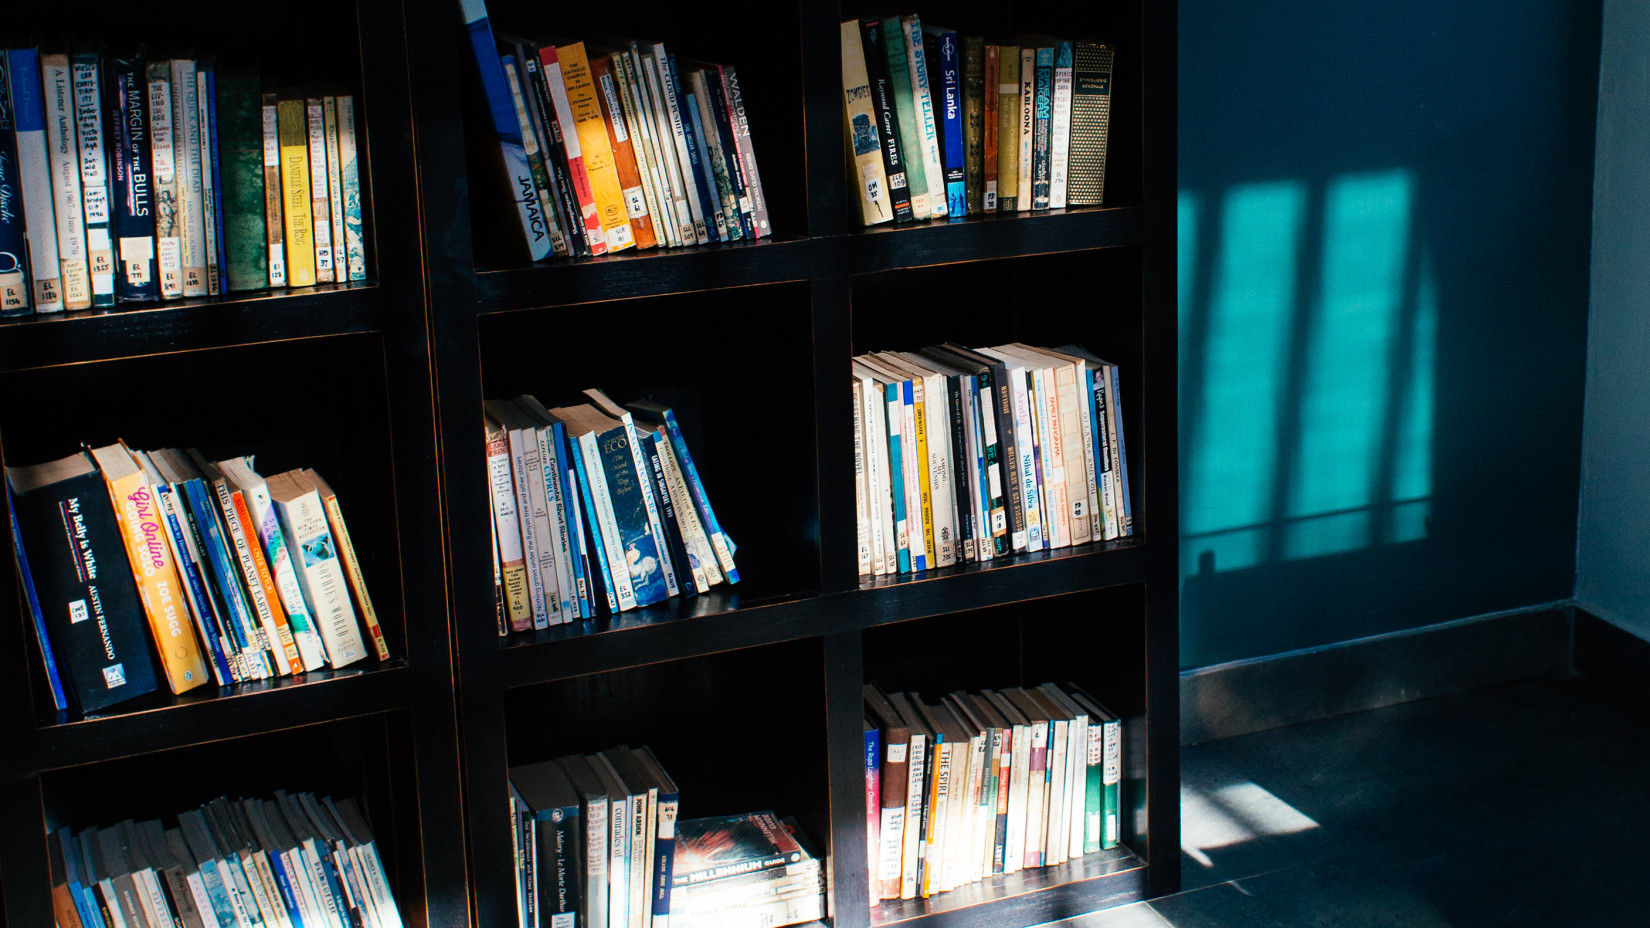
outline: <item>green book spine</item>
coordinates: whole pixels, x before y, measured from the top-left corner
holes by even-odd
[[[1104,740],[1101,725],[1091,725],[1089,755],[1086,771],[1085,790],[1084,841],[1083,848],[1085,855],[1102,849],[1105,794],[1103,783],[1103,764],[1095,762],[1096,751],[1095,742]],[[1116,798],[1114,789],[1113,802]]]
[[[230,292],[268,288],[267,226],[265,216],[263,133],[259,80],[255,72],[225,71],[217,80],[220,137],[219,148],[222,163],[224,239],[227,258],[227,288]]]
[[[888,61],[889,73],[902,147],[905,140],[914,140],[906,156],[906,172],[914,218],[921,220],[932,216],[923,156],[920,143],[919,119],[903,31],[898,17],[889,17],[882,20],[883,45]]]
[[[1116,847],[1120,839],[1121,788],[1121,721],[1115,718],[1108,718],[1103,724],[1104,735],[1103,762],[1102,766],[1103,778],[1102,826],[1101,849],[1109,849]]]

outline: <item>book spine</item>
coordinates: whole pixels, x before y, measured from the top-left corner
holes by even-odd
[[[288,285],[286,265],[284,200],[284,173],[282,169],[278,100],[276,94],[262,94],[260,107],[262,136],[264,207],[269,287],[284,287]]]
[[[1117,490],[1123,515],[1120,521],[1119,530],[1122,535],[1134,534],[1131,497],[1123,421],[1122,402],[1120,398],[1120,372],[1116,364],[1106,364],[1109,385],[1108,402],[1111,418],[1114,461],[1114,467],[1118,481]]]
[[[1026,212],[1031,209],[1034,196],[1032,182],[1035,141],[1036,95],[1036,47],[1022,45],[1019,49],[1019,94],[1016,103],[1017,125],[1017,181],[1019,194],[1016,204],[1017,212]]]
[[[930,86],[930,75],[927,57],[929,53],[920,20],[915,14],[906,14],[898,19],[902,28],[912,87],[912,95],[920,138],[929,200],[933,218],[949,215],[938,121],[935,114],[934,97],[938,91]]]
[[[1091,538],[1091,511],[1089,507],[1089,467],[1083,451],[1087,430],[1083,428],[1086,420],[1078,413],[1082,398],[1075,368],[1071,363],[1063,363],[1053,369],[1056,410],[1051,418],[1055,441],[1055,454],[1061,462],[1065,492],[1065,505],[1062,512],[1070,545],[1086,544]]]
[[[523,139],[516,119],[510,90],[498,56],[484,0],[460,0],[460,8],[478,71],[483,94],[486,99],[492,129],[499,147],[507,186],[518,213],[525,248],[530,260],[536,261],[551,255],[551,243],[538,208],[537,193],[526,158]]]
[[[855,490],[857,563],[859,576],[872,576],[871,536],[868,482],[869,474],[866,451],[864,408],[860,381],[856,379],[852,382],[853,420],[853,445],[855,468]]]
[[[324,106],[321,97],[308,97],[304,99],[305,129],[305,140],[307,147],[308,182],[311,201],[311,219],[316,283],[328,283],[336,280],[331,239],[331,215],[325,130]]]
[[[860,22],[861,41],[877,137],[880,143],[884,174],[889,200],[895,222],[910,221],[915,215],[905,159],[907,155],[905,142],[901,136],[895,101],[895,94],[890,74],[881,19],[867,18]]]
[[[938,112],[933,119],[943,127],[940,133],[943,148],[941,160],[948,212],[953,218],[967,215],[965,136],[965,109],[962,53],[959,47],[957,33],[950,30],[941,30],[927,37],[937,42],[929,54],[934,54],[929,71],[936,87],[931,90],[939,96]]]
[[[651,876],[651,908],[653,928],[667,928],[672,914],[672,888],[674,884],[674,856],[676,841],[676,824],[679,813],[679,794],[660,793],[656,809],[657,826]]]
[[[330,210],[332,258],[335,280],[342,283],[348,280],[344,225],[343,183],[340,156],[338,115],[338,98],[334,95],[325,95],[322,99],[323,120],[326,156],[328,200]]]
[[[1073,47],[1070,41],[1061,41],[1055,47],[1054,53],[1049,170],[1050,185],[1049,206],[1054,209],[1065,208],[1067,201],[1073,90]]]
[[[905,807],[901,872],[900,899],[913,899],[919,895],[919,871],[924,838],[923,823],[926,793],[926,760],[929,749],[927,736],[913,732],[911,737],[905,787]]]
[[[92,291],[87,249],[72,76],[67,56],[63,54],[44,54],[40,56],[43,92],[46,104],[46,134],[51,162],[52,193],[56,219],[57,243],[63,286],[65,309],[89,308],[92,304]]]
[[[629,221],[622,187],[599,97],[601,92],[592,73],[588,55],[582,42],[557,48],[562,77],[589,184],[599,230],[609,253],[634,247],[636,243]]]
[[[696,241],[705,243],[717,241],[714,222],[708,211],[703,181],[697,174],[697,157],[690,144],[689,127],[685,125],[685,107],[670,56],[661,44],[655,43],[644,55],[644,62],[655,72],[649,76],[660,89],[658,100],[662,106],[677,167],[687,214],[693,223]]]
[[[1056,384],[1051,369],[1039,368],[1033,372],[1035,392],[1032,398],[1037,429],[1039,475],[1046,548],[1069,547],[1071,543],[1069,525],[1070,497],[1066,483],[1067,465],[1061,434]]]
[[[621,197],[637,249],[649,249],[658,244],[654,230],[641,168],[637,156],[637,146],[632,138],[620,87],[623,82],[615,77],[613,59],[599,55],[589,61],[596,88],[604,125],[618,177]]]
[[[166,525],[171,554],[182,582],[182,591],[201,643],[205,648],[217,684],[221,686],[235,682],[217,627],[218,619],[204,585],[198,554],[185,528],[187,518],[175,487],[164,485],[157,488],[157,494]]]
[[[694,70],[688,74],[689,108],[698,138],[700,159],[707,165],[714,184],[714,194],[718,202],[726,240],[742,240],[745,236],[740,219],[740,210],[713,111],[708,83],[702,71]]]
[[[552,457],[556,465],[557,488],[565,521],[566,544],[572,584],[572,596],[577,601],[579,618],[589,618],[595,615],[590,564],[586,545],[578,491],[573,462],[562,423],[554,422],[550,429]]]
[[[68,708],[69,702],[35,586],[18,519],[16,499],[10,497],[8,484],[8,509],[14,553],[25,598],[34,626],[37,644],[40,650],[45,674],[55,709],[60,712]]]
[[[657,144],[653,137],[653,124],[645,105],[638,74],[627,51],[616,51],[610,57],[616,83],[639,174],[653,236],[659,246],[680,245],[680,232],[671,213],[668,189],[661,173]]]
[[[867,869],[869,878],[868,893],[869,906],[876,907],[880,900],[880,873],[881,839],[880,832],[881,806],[880,771],[881,747],[881,731],[867,719],[864,730],[863,755],[865,777],[864,781],[867,837]]]
[[[738,583],[739,576],[733,560],[732,544],[717,519],[673,411],[666,409],[663,416],[677,460],[681,466],[700,516],[708,531],[713,550],[724,574],[729,583]]]
[[[87,240],[87,257],[91,279],[92,305],[102,307],[115,305],[115,270],[114,251],[110,233],[110,205],[107,145],[103,122],[103,97],[101,89],[99,56],[95,53],[78,53],[70,58]]]
[[[902,434],[903,410],[900,386],[896,381],[885,385],[884,392],[890,467],[890,491],[893,526],[893,542],[897,560],[897,573],[907,573],[913,570],[907,504],[905,453],[906,435]]]
[[[929,193],[924,136],[905,34],[898,17],[890,16],[882,19],[880,36],[882,52],[888,66],[889,85],[914,219],[923,220],[933,217],[933,205]]]
[[[567,530],[566,513],[561,491],[560,464],[556,452],[553,429],[549,425],[534,429],[538,452],[540,485],[543,494],[548,534],[548,566],[547,585],[552,574],[557,592],[556,607],[560,623],[572,622],[578,615],[579,609]]]
[[[511,457],[507,433],[501,429],[488,433],[486,452],[489,470],[489,481],[510,629],[517,632],[531,630],[533,622],[531,601],[511,470]]]
[[[141,59],[109,59],[105,103],[111,118],[110,177],[112,188],[110,226],[117,257],[114,282],[117,302],[152,301],[160,296],[155,260],[155,229],[148,113],[145,101],[146,89]]]
[[[27,269],[27,235],[21,201],[22,183],[20,178],[13,96],[10,87],[10,66],[7,52],[0,47],[0,317],[29,314],[32,310],[33,301],[29,288]]]
[[[601,224],[601,215],[596,204],[585,159],[585,153],[572,108],[567,82],[560,59],[563,49],[547,46],[541,49],[542,70],[549,90],[566,158],[572,191],[579,207],[575,221],[581,224],[586,245],[591,255],[604,255],[607,250],[607,240]]]
[[[622,603],[618,594],[617,578],[609,566],[608,550],[609,544],[597,507],[598,488],[592,484],[592,471],[600,465],[594,457],[587,460],[586,450],[579,439],[569,435],[567,441],[582,502],[581,518],[585,534],[595,555],[594,572],[598,574],[603,586],[610,613],[619,613]],[[612,550],[616,557],[618,552],[616,548]]]
[[[572,175],[567,158],[563,128],[551,92],[545,64],[546,56],[555,56],[554,46],[538,50],[538,66],[531,72],[539,119],[545,133],[541,149],[549,185],[546,189],[557,226],[565,242],[568,255],[589,255],[584,221],[573,186]]]
[[[318,281],[316,262],[317,250],[314,243],[315,226],[313,220],[306,105],[303,99],[278,101],[281,189],[284,220],[283,244],[286,261],[286,276],[290,286],[312,286]]]
[[[968,452],[972,437],[967,426],[968,417],[965,393],[960,376],[945,376],[943,382],[950,422],[948,469],[947,478],[952,490],[948,499],[955,536],[956,562],[976,561],[977,534],[973,520],[974,502],[977,497],[977,486],[969,479],[973,472],[969,464],[971,457]]]
[[[551,624],[550,613],[546,606],[546,594],[541,559],[541,536],[532,495],[533,476],[529,468],[537,462],[536,441],[531,452],[526,449],[524,429],[510,428],[508,432],[512,480],[512,490],[518,515],[517,526],[521,540],[534,629],[545,629]]]
[[[669,193],[672,213],[676,219],[677,235],[684,246],[705,242],[700,224],[696,224],[689,203],[688,184],[685,179],[684,164],[678,151],[661,80],[661,70],[650,49],[632,46],[632,65],[640,69],[639,78],[646,106],[650,111],[653,123],[653,135],[658,151],[663,177]]]
[[[327,528],[326,516],[316,494],[308,493],[286,503],[275,504],[285,533],[297,550],[299,579],[318,624],[332,667],[337,668],[356,662],[366,654],[341,568],[336,555],[337,545]]]
[[[923,438],[916,429],[916,384],[908,380],[899,383],[902,442],[902,469],[905,476],[906,508],[913,571],[921,571],[932,565],[930,555],[932,548],[930,513],[925,512],[923,488],[927,481],[926,453]]]
[[[367,279],[359,156],[354,96],[346,94],[337,97],[339,129],[339,148],[342,177],[343,224],[346,271],[350,281],[363,281]]]
[[[865,225],[874,225],[893,219],[881,141],[877,130],[877,117],[866,59],[866,47],[861,35],[861,26],[857,20],[848,20],[840,24],[845,115],[850,155],[860,218]]]
[[[212,481],[228,535],[227,540],[241,571],[240,577],[248,594],[254,616],[257,620],[261,645],[269,650],[276,671],[281,675],[288,675],[296,671],[297,653],[285,620],[285,614],[269,595],[273,590],[272,582],[266,586],[267,566],[261,575],[252,555],[255,546],[249,542],[248,527],[243,523],[244,501],[236,501],[237,494],[230,491],[226,482],[220,478]]]
[[[711,109],[708,118],[707,132],[717,136],[727,169],[735,200],[734,206],[739,227],[744,238],[753,240],[759,237],[759,228],[766,234],[766,226],[758,227],[755,211],[756,200],[762,195],[754,187],[740,156],[741,147],[748,148],[748,138],[743,146],[736,139],[734,120],[727,101],[724,69],[720,66],[712,65],[698,73],[703,74]],[[763,205],[764,222],[766,215],[765,199]]]
[[[989,43],[984,50],[984,68],[982,94],[981,156],[982,166],[981,208],[983,213],[993,213],[999,210],[998,200],[1001,182],[999,174],[1001,157],[1000,138],[1002,92],[1001,46]]]
[[[728,241],[735,238],[728,226],[728,218],[724,208],[721,194],[709,159],[703,131],[703,121],[696,92],[690,84],[682,82],[676,58],[672,55],[667,62],[678,99],[683,125],[684,138],[689,154],[695,184],[706,219],[707,230],[714,230],[715,241]]]
[[[226,73],[218,77],[215,92],[218,114],[217,138],[219,146],[221,200],[225,205],[225,216],[220,228],[224,241],[225,261],[222,270],[225,291],[243,291],[268,287],[270,263],[266,231],[262,116],[256,76]]]
[[[214,192],[209,204],[214,216],[215,235],[212,245],[217,264],[219,277],[219,293],[227,293],[228,262],[224,200],[223,161],[219,119],[217,78],[215,69],[208,69],[206,73],[207,120],[210,133],[210,144],[206,147],[203,157],[208,161],[208,172],[212,179]]]
[[[64,288],[56,235],[55,207],[52,192],[52,171],[46,136],[45,109],[38,53],[30,47],[7,50],[7,69],[18,153],[18,173],[21,189],[33,307],[37,314],[64,310]]]
[[[339,554],[345,574],[376,654],[380,661],[389,660],[389,650],[369,594],[357,555],[335,494],[328,494],[322,499],[330,529],[338,545]]]
[[[665,472],[674,510],[682,530],[684,544],[689,552],[690,563],[695,564],[695,581],[701,591],[720,584],[724,578],[708,533],[695,505],[685,477],[666,430],[662,429],[654,435],[654,446]],[[703,583],[698,582],[702,573]]]
[[[551,202],[549,173],[545,165],[544,137],[540,132],[542,116],[537,116],[536,97],[532,96],[534,82],[540,80],[538,59],[529,57],[529,49],[525,46],[518,46],[522,51],[520,57],[505,55],[501,59],[534,187],[535,208],[541,218],[544,234],[549,235],[551,253],[559,256],[567,254],[567,244]]]
[[[661,458],[661,451],[655,439],[659,437],[657,433],[650,433],[641,439],[641,448],[646,458],[651,479],[650,487],[659,507],[659,517],[664,545],[669,548],[669,560],[674,565],[680,565],[679,588],[684,595],[693,595],[708,588],[703,570],[696,555],[689,550],[681,528],[683,521],[679,516]]]
[[[196,70],[196,94],[195,99],[198,125],[203,224],[202,228],[205,263],[205,281],[208,295],[222,294],[222,267],[219,259],[220,217],[218,202],[220,188],[218,183],[215,128],[215,106],[213,102],[213,68],[201,67]]]
[[[963,128],[965,200],[967,214],[973,215],[983,212],[985,129],[986,124],[985,97],[986,80],[985,69],[985,43],[981,36],[968,36],[963,39],[962,67],[963,81]]]
[[[164,518],[153,489],[139,470],[121,479],[106,481],[116,520],[125,541],[125,547],[156,650],[172,693],[181,693],[207,682],[207,669],[191,628],[186,606],[182,600],[181,582],[165,536]]]
[[[624,427],[624,437],[630,448],[631,464],[645,513],[648,533],[656,552],[667,595],[676,596],[680,591],[676,569],[677,560],[671,556],[665,532],[663,512],[663,500],[655,493],[648,451],[643,445],[629,412],[620,417]],[[686,564],[684,560],[682,567],[685,578]]]
[[[609,852],[608,881],[609,887],[608,928],[627,928],[631,923],[630,889],[631,825],[632,821],[630,796],[614,793],[609,800]]]
[[[1019,176],[1020,127],[1022,114],[1021,101],[1021,47],[1004,45],[999,48],[998,118],[997,126],[998,148],[998,212],[1017,212],[1020,195]],[[1029,197],[1029,189],[1024,194]]]
[[[1099,206],[1103,201],[1114,50],[1110,45],[1081,41],[1074,47],[1072,114],[1067,191],[1067,206]]]
[[[580,438],[611,571],[622,610],[662,601],[666,594],[642,496],[643,489],[621,430],[615,429],[603,434],[588,433]]]
[[[1100,849],[1110,849],[1116,847],[1120,840],[1122,727],[1120,719],[1110,718],[1103,723],[1103,754],[1101,763],[1102,807],[1102,831],[1100,839]]]
[[[191,512],[193,525],[201,534],[197,541],[206,558],[211,574],[209,588],[219,596],[219,611],[238,663],[238,675],[244,679],[264,679],[273,675],[272,661],[242,584],[230,560],[229,546],[204,480],[192,478],[185,482],[185,493]]]
[[[1052,108],[1053,104],[1053,48],[1047,47],[1035,49],[1034,62],[1033,134],[1031,173],[1032,193],[1031,209],[1049,209],[1049,200]]]
[[[326,663],[326,653],[313,616],[305,602],[297,576],[292,554],[268,495],[266,485],[258,484],[248,491],[251,518],[275,586],[276,594],[285,612],[302,669],[306,671],[318,669]]]
[[[173,59],[170,64],[172,150],[176,165],[176,196],[182,282],[181,296],[207,296],[203,201],[202,167],[200,156],[200,128],[198,107],[197,62],[191,59]]]
[[[901,859],[907,822],[905,799],[909,775],[908,767],[909,729],[891,728],[883,732],[885,759],[878,772],[879,810],[877,857],[872,865],[877,887],[873,895],[883,899],[898,899],[901,893]]]

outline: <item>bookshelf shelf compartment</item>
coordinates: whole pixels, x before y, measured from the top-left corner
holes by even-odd
[[[376,284],[368,283],[321,285],[299,291],[259,291],[228,297],[209,297],[101,311],[83,311],[0,320],[0,373],[55,366],[284,341],[380,331],[383,327],[383,298]]]

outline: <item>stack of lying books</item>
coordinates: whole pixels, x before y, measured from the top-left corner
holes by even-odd
[[[774,928],[818,920],[826,915],[820,858],[810,851],[792,819],[779,820],[771,811],[678,821],[670,906],[672,928]]]

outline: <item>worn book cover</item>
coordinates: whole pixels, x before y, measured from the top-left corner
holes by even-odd
[[[678,821],[672,886],[693,885],[799,862],[803,859],[802,848],[771,812],[756,812],[737,815],[701,818]]]
[[[260,289],[270,285],[267,229],[264,214],[266,201],[262,120],[258,73],[254,70],[225,70],[216,77],[218,136],[225,221],[223,231],[227,263],[225,271],[228,292]]]

